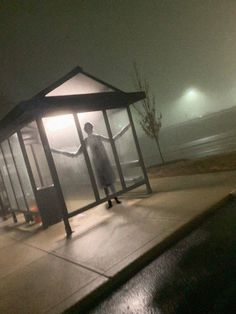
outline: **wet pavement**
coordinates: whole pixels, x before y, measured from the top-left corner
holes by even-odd
[[[145,194],[145,186],[122,196],[122,204],[118,204],[108,211],[103,204],[69,220],[74,231],[70,239],[66,239],[63,223],[58,223],[43,231],[35,225],[29,225],[20,221],[15,225],[11,219],[0,223],[0,313],[60,313],[68,309],[77,309],[75,313],[84,313],[82,309],[91,304],[94,299],[98,300],[108,291],[113,291],[115,286],[122,283],[176,242],[187,234],[229,197],[229,193],[236,188],[236,171],[177,177],[151,179],[151,184],[154,192],[150,195]],[[136,298],[137,304],[138,314],[140,300]],[[172,273],[170,265],[168,273]],[[127,313],[126,306],[123,313]],[[140,290],[141,296],[144,290]]]
[[[166,314],[183,313],[215,313],[220,314],[236,312],[236,233],[235,229],[236,221],[236,199],[228,201],[222,208],[220,208],[203,223],[198,228],[159,257],[113,293],[107,296],[104,301],[88,312],[90,314],[119,314],[123,313],[127,314],[158,313]]]

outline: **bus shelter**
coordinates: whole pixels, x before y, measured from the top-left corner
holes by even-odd
[[[18,213],[23,213],[27,222],[33,220],[35,216],[40,216],[44,228],[60,221],[64,221],[66,233],[68,237],[72,232],[68,219],[114,197],[143,185],[147,186],[147,193],[152,191],[149,183],[130,110],[130,105],[145,98],[145,92],[126,93],[98,79],[83,71],[80,67],[76,67],[68,74],[42,91],[32,98],[19,104],[0,122],[1,139],[0,150],[0,187],[1,207],[11,212],[16,222]]]

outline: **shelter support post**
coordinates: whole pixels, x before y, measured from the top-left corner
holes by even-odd
[[[29,208],[25,193],[23,186],[23,185],[18,169],[16,162],[15,157],[13,153],[12,147],[9,139],[6,141],[8,141],[8,145],[9,145],[10,152],[12,156],[13,163],[16,171],[16,175],[17,175],[20,187],[23,197],[24,202],[28,212],[29,212]]]
[[[7,201],[10,207],[10,201],[7,189],[4,181],[3,176],[1,169],[0,168],[0,172],[1,182],[2,182],[5,193],[6,193]],[[16,221],[15,220],[16,218],[13,214],[12,212],[13,219],[15,223]]]
[[[131,127],[133,135],[137,150],[139,158],[140,165],[142,169],[146,184],[147,193],[149,194],[152,193],[152,190],[150,185],[149,178],[148,178],[144,162],[142,155],[142,154],[138,140],[134,124],[131,112],[129,106],[127,106],[127,111]]]
[[[103,115],[104,119],[108,134],[109,138],[110,138],[111,146],[115,161],[119,176],[123,191],[124,190],[126,189],[126,186],[122,171],[119,159],[116,148],[113,138],[113,137],[110,125],[107,114],[106,110],[103,110]]]
[[[28,175],[31,186],[33,191],[37,206],[39,207],[38,203],[39,205],[37,194],[37,190],[32,170],[28,156],[24,142],[21,131],[19,130],[18,129],[17,134],[18,138],[24,160]]]
[[[13,192],[13,194],[18,211],[20,209],[18,201],[16,196],[15,191],[13,187],[12,178],[11,178],[7,163],[3,150],[0,144],[0,150],[2,154],[3,158],[6,168],[7,174],[9,178],[10,185]],[[18,223],[16,215],[13,210],[12,213],[14,223]]]
[[[51,174],[56,190],[62,206],[62,213],[65,229],[68,238],[69,237],[70,237],[72,233],[72,230],[69,222],[67,209],[62,191],[59,180],[56,168],[50,148],[48,141],[43,124],[42,119],[40,118],[36,120],[36,121],[40,136],[43,145],[42,145],[44,150]]]
[[[74,117],[75,123],[79,137],[82,148],[84,155],[90,178],[90,179],[95,197],[95,198],[97,202],[100,200],[99,193],[97,187],[96,181],[93,172],[92,167],[87,150],[83,137],[83,136],[80,124],[78,117],[76,113],[74,113]]]

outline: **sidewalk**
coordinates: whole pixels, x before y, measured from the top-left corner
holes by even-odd
[[[153,257],[159,254],[187,232],[206,215],[228,196],[236,187],[236,171],[232,172],[226,172],[156,179],[152,179],[153,195],[146,195],[144,186],[122,197],[122,205],[115,205],[109,212],[103,204],[70,220],[74,232],[71,239],[66,239],[63,223],[52,226],[46,230],[39,230],[33,226],[28,227],[24,224],[14,225],[10,219],[0,223],[0,313],[59,313],[80,302],[89,302],[90,298],[111,287],[118,282],[130,276],[130,272],[143,266]]]

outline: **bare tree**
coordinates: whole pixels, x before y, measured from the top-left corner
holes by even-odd
[[[142,79],[136,63],[134,63],[135,85],[136,88],[141,91],[144,91],[147,97],[141,101],[141,108],[137,107],[137,105],[133,105],[134,109],[138,114],[140,118],[139,122],[141,127],[147,136],[155,140],[156,145],[160,155],[162,163],[165,163],[163,156],[160,145],[159,140],[159,134],[161,127],[162,114],[160,113],[158,116],[156,109],[156,103],[155,96],[150,94],[149,84],[146,79]]]

